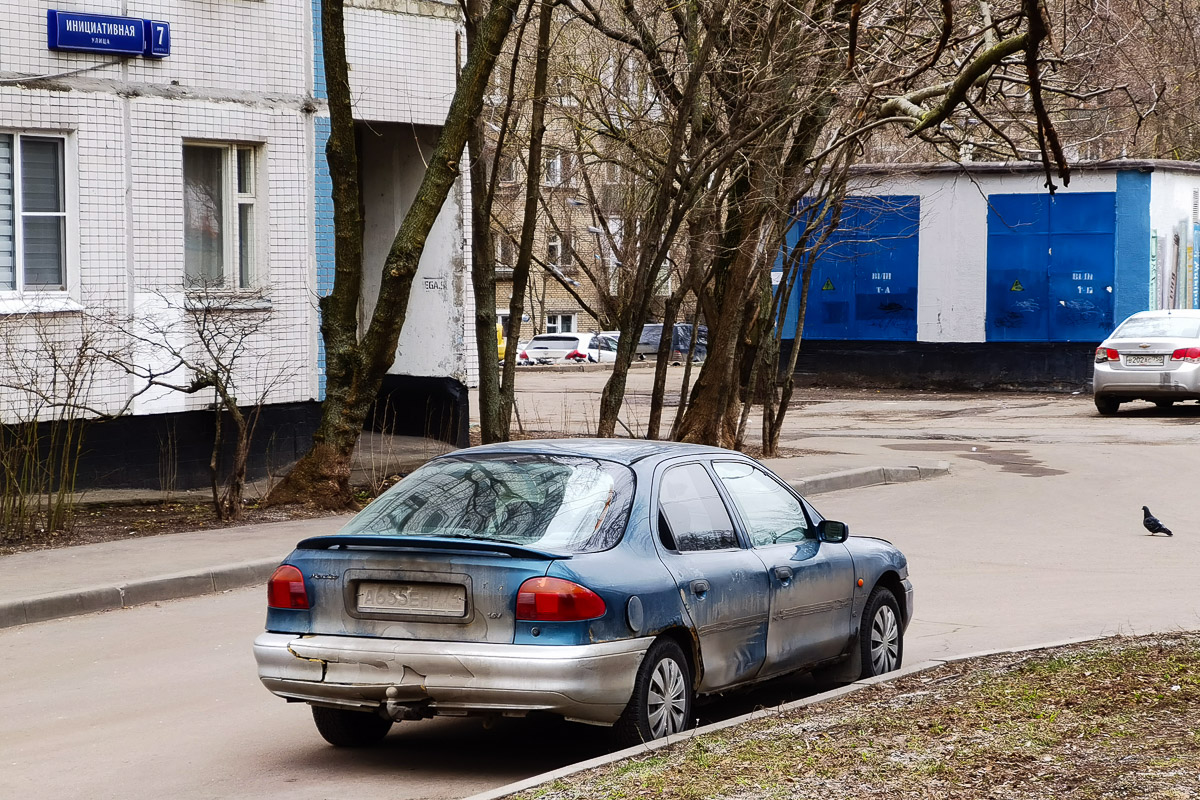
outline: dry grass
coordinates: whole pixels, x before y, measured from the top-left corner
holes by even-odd
[[[821,798],[1071,798],[1200,798],[1200,634],[1143,638],[1119,638],[1028,654],[996,656],[961,662],[866,689],[838,699],[692,739],[684,743],[535,789],[518,796],[527,800],[573,800],[577,798],[644,798],[750,800]]]

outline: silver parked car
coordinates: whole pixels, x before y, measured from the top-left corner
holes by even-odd
[[[1140,399],[1150,401],[1164,409],[1179,401],[1200,399],[1200,310],[1176,309],[1139,312],[1129,317],[1096,349],[1093,379],[1094,402],[1100,414],[1111,415],[1117,412],[1121,403]]]
[[[432,460],[374,501],[336,533],[302,540],[269,580],[266,630],[253,644],[261,682],[279,697],[309,704],[319,733],[334,746],[364,746],[382,740],[394,722],[442,715],[521,716],[539,712],[612,727],[622,743],[634,743],[675,733],[694,723],[693,699],[793,672],[823,668],[838,680],[876,675],[899,668],[913,603],[906,558],[884,540],[849,535],[846,524],[826,519],[761,464],[735,451],[679,443],[570,439],[517,442],[464,449]]]

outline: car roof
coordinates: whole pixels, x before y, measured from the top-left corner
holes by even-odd
[[[679,442],[597,438],[569,438],[565,439],[544,439],[524,440],[485,445],[454,451],[442,457],[459,457],[471,454],[541,454],[603,459],[630,465],[651,457],[666,458],[689,455],[712,455],[741,456],[742,454],[722,448]]]
[[[1175,316],[1200,318],[1200,309],[1160,309],[1137,312],[1129,318],[1158,317],[1168,317]]]

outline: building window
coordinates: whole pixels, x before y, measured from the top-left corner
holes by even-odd
[[[499,181],[502,183],[512,183],[517,180],[516,171],[516,163],[514,158],[507,156],[500,158],[499,167]]]
[[[257,152],[253,147],[190,144],[183,146],[184,201],[185,285],[191,288],[213,287],[250,288],[255,282],[257,241],[256,236]]]
[[[505,233],[498,231],[493,231],[493,238],[495,245],[495,260],[496,266],[500,267],[511,268],[515,262],[515,243],[513,239]]]
[[[65,290],[66,212],[64,165],[65,140],[61,138],[26,135],[0,134],[0,290]]]
[[[551,149],[546,152],[543,161],[543,184],[547,186],[558,186],[562,185],[563,179],[563,155],[560,151]]]
[[[547,248],[546,261],[549,266],[560,267],[562,262],[562,255],[563,249],[561,236],[556,233],[550,233],[547,238]]]
[[[575,331],[575,314],[554,314],[546,316],[546,333],[569,333]]]

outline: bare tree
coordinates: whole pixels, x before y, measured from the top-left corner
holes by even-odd
[[[262,409],[280,387],[295,376],[297,365],[273,356],[273,311],[253,298],[235,295],[217,288],[195,288],[186,292],[158,293],[127,316],[93,315],[96,326],[115,333],[103,347],[95,347],[93,355],[115,365],[135,380],[136,387],[115,417],[129,410],[139,398],[156,395],[160,390],[195,395],[211,390],[215,430],[209,462],[210,482],[214,511],[219,520],[241,519],[248,464],[254,435]],[[230,453],[228,464],[221,460],[228,444]],[[226,436],[226,424],[233,430]]]
[[[310,502],[333,509],[354,504],[349,482],[351,457],[370,407],[394,358],[412,287],[426,240],[450,189],[461,173],[460,161],[502,45],[510,29],[519,0],[493,0],[477,23],[446,119],[428,163],[423,179],[382,266],[380,292],[365,328],[360,331],[358,315],[362,292],[362,234],[357,154],[354,143],[354,122],[345,46],[342,0],[322,2],[322,36],[331,128],[327,152],[332,180],[335,227],[335,278],[332,293],[320,300],[326,359],[326,395],[312,447],[272,491],[268,502]]]
[[[682,439],[732,445],[737,441],[743,406],[765,330],[771,324],[769,274],[796,205],[824,170],[844,168],[874,132],[891,125],[935,141],[951,141],[945,131],[955,114],[966,112],[969,97],[993,86],[1025,86],[1030,103],[1028,137],[1047,170],[1047,182],[1068,177],[1065,155],[1044,101],[1047,27],[1042,8],[1024,0],[993,16],[986,4],[977,15],[960,15],[950,3],[911,4],[904,9],[853,2],[814,2],[803,5],[757,2],[709,3],[696,0],[666,10],[630,2],[612,4],[578,0],[577,13],[597,30],[635,53],[651,82],[661,118],[662,144],[655,152],[660,182],[688,186],[688,176],[664,169],[678,119],[686,121],[684,171],[707,177],[702,187],[709,200],[691,204],[705,209],[715,233],[708,242],[690,241],[688,247],[704,248],[704,277],[697,284],[698,299],[709,326],[707,359],[676,432]],[[709,52],[701,71],[695,72],[700,52]],[[622,382],[616,371],[610,389]],[[682,91],[695,82],[695,93]]]
[[[25,541],[52,536],[71,526],[75,503],[75,484],[84,433],[90,420],[102,412],[88,412],[93,407],[104,409],[103,384],[119,375],[106,374],[104,361],[96,355],[108,341],[104,331],[91,326],[79,315],[65,316],[28,313],[6,316],[0,324],[0,451],[0,541]]]

